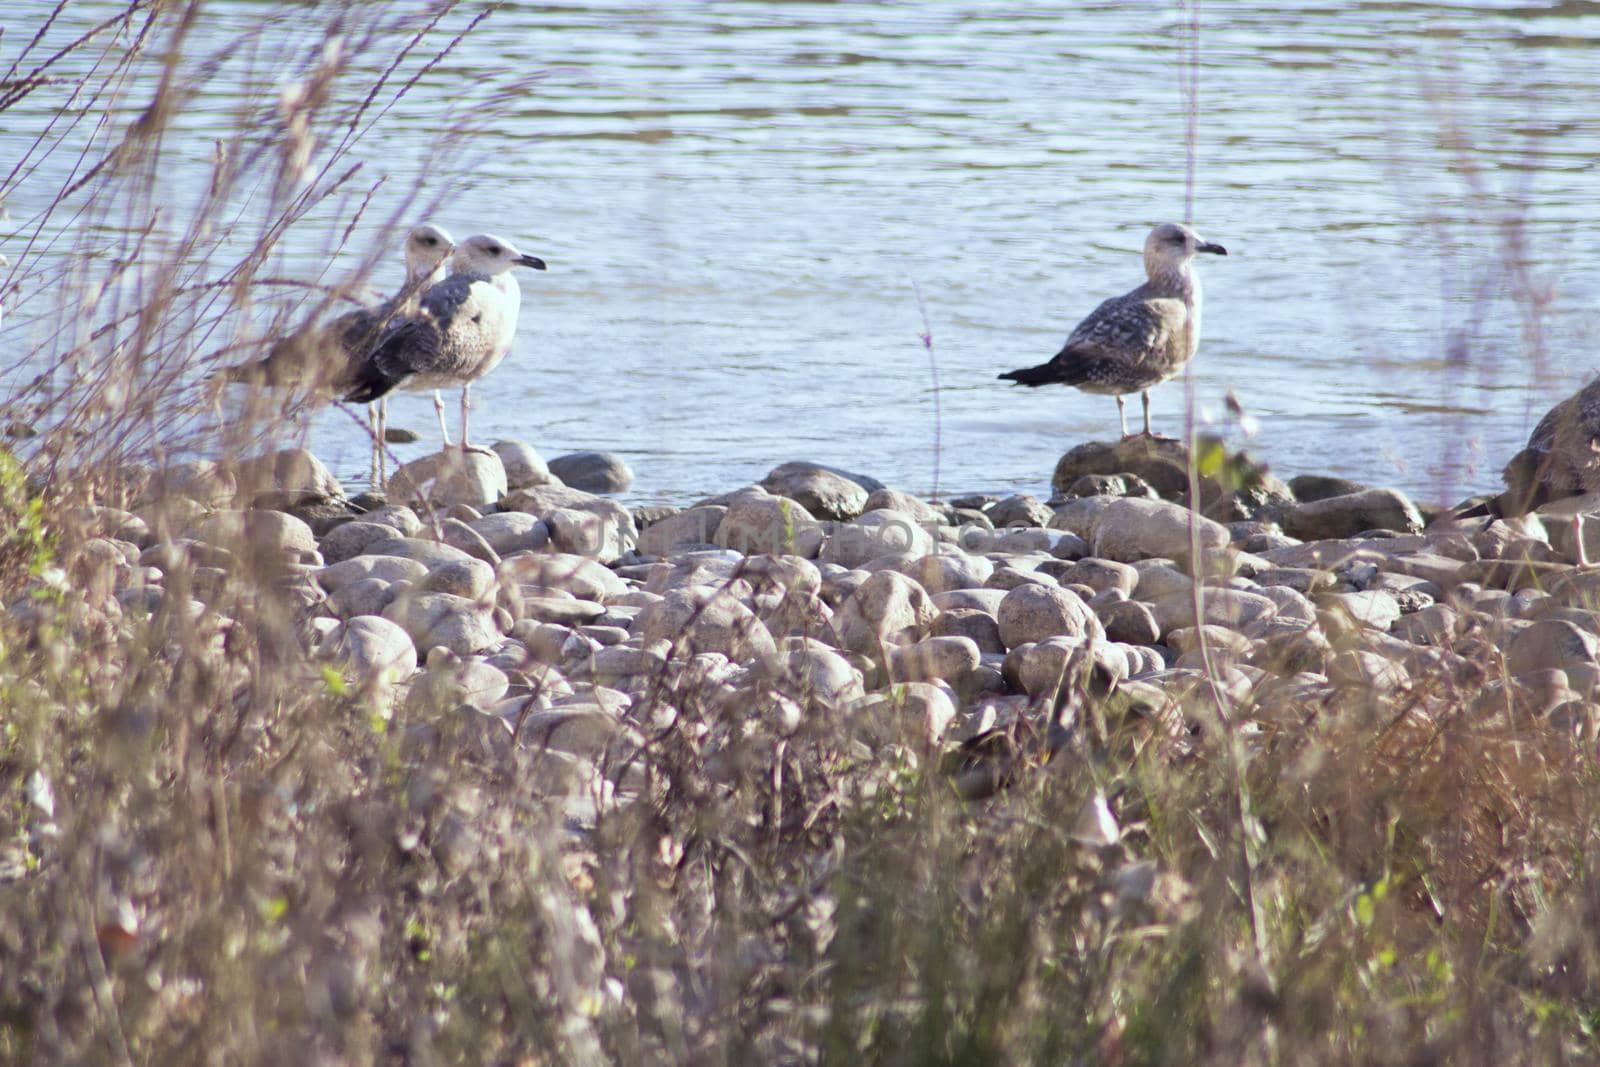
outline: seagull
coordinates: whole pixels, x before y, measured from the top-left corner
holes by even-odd
[[[349,311],[323,323],[306,326],[274,344],[264,359],[223,370],[223,380],[276,388],[299,387],[318,394],[339,394],[353,388],[362,365],[383,336],[417,312],[422,291],[443,279],[445,265],[456,248],[450,234],[436,225],[424,223],[408,231],[403,246],[406,280],[399,294],[377,305]],[[368,407],[374,445],[373,468],[376,483],[382,481],[382,456],[387,417],[385,403]]]
[[[493,370],[507,355],[514,340],[520,303],[519,284],[508,272],[517,265],[545,271],[545,261],[519,252],[511,243],[493,235],[476,234],[461,241],[452,259],[450,275],[423,293],[417,313],[385,335],[361,366],[344,400],[370,403],[398,387],[410,391],[433,390],[436,411],[447,448],[450,442],[438,389],[458,383],[462,388],[461,413],[461,448],[475,451],[469,440],[470,384]]]
[[[1191,227],[1175,223],[1156,225],[1145,241],[1143,256],[1148,280],[1127,294],[1104,301],[1074,329],[1059,353],[1046,364],[1007,372],[998,377],[1032,387],[1056,383],[1075,386],[1084,392],[1116,396],[1123,438],[1129,438],[1123,394],[1138,391],[1142,395],[1144,418],[1143,436],[1152,437],[1149,413],[1149,390],[1177,374],[1196,352],[1200,335],[1202,298],[1200,283],[1190,264],[1197,253],[1227,255],[1224,246],[1203,241]]]
[[[1507,491],[1463,514],[1461,518],[1488,514],[1500,518],[1517,518],[1553,501],[1600,491],[1600,378],[1596,378],[1552,407],[1533,429],[1525,448],[1518,452],[1501,472]]]

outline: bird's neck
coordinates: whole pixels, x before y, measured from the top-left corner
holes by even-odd
[[[513,306],[518,306],[520,302],[520,287],[514,276],[509,271],[495,276],[492,280],[494,285],[504,293]]]
[[[1147,287],[1150,292],[1163,296],[1177,297],[1189,302],[1198,301],[1200,290],[1199,282],[1188,261],[1177,262],[1167,259],[1146,259],[1146,267],[1148,278]]]

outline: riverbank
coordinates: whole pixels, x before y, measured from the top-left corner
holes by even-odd
[[[1512,993],[1539,983],[1533,964],[1585,873],[1548,859],[1544,843],[1590,835],[1600,660],[1600,574],[1579,565],[1569,520],[1460,521],[1421,510],[1401,493],[1316,477],[1282,483],[1241,456],[1138,440],[1074,448],[1054,468],[1055,498],[922,500],[856,475],[797,462],[690,508],[637,507],[564,484],[525,443],[408,463],[383,498],[346,492],[310,452],[291,450],[235,466],[187,463],[131,479],[122,506],[81,505],[13,526],[5,670],[13,702],[11,774],[28,813],[7,851],[6,890],[51,1012],[82,963],[49,956],[71,926],[52,901],[81,899],[108,996],[144,1021],[148,1048],[178,1048],[206,1027],[189,1013],[218,987],[294,969],[305,989],[268,998],[285,1036],[479,1051],[549,1041],[569,1061],[638,1054],[683,1059],[738,1046],[765,1060],[804,1060],[866,1039],[901,1047],[925,1026],[977,1027],[976,1011],[1034,1020],[991,1052],[1097,1046],[1107,1059],[1193,1055],[1208,1041],[1197,1028],[1149,1029],[1168,996],[1239,1032],[1324,1049],[1312,1009],[1390,1023],[1420,1047],[1441,1040],[1429,1022],[1468,994],[1451,969],[1494,944],[1508,1037],[1533,1033]],[[1427,985],[1435,998],[1392,1019],[1387,995],[1333,981],[1386,952],[1379,987]],[[626,469],[601,453],[554,465],[576,483],[624,489]],[[1046,996],[1004,1007],[984,999],[1019,982]],[[188,970],[195,999],[149,991]],[[1223,979],[1172,972],[1186,951]],[[235,950],[214,942],[218,922],[246,937]],[[510,989],[540,991],[516,1019]],[[9,1030],[9,1051],[44,1048]],[[1043,1004],[1071,997],[1068,1020]]]

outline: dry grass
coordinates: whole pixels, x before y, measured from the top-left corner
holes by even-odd
[[[7,411],[44,431],[26,465],[0,461],[0,1061],[14,1062],[347,1062],[1424,1063],[1593,1062],[1600,1014],[1600,794],[1592,724],[1480,699],[1498,663],[1483,639],[1391,695],[1355,686],[1314,702],[1287,685],[1261,687],[1221,728],[1206,689],[1178,710],[1175,735],[1116,700],[1070,692],[1071,740],[1047,764],[1031,758],[1011,788],[983,801],[960,801],[916,723],[863,723],[805,690],[765,683],[750,700],[718,700],[692,671],[670,671],[577,795],[594,800],[582,833],[560,781],[572,766],[536,745],[498,744],[449,708],[414,708],[387,722],[303,649],[305,611],[268,560],[245,560],[223,581],[188,587],[180,568],[154,611],[112,612],[79,503],[134,500],[126,464],[254,440],[263,424],[210,422],[200,373],[349,290],[351,279],[256,324],[245,313],[271,295],[276,242],[324,208],[386,233],[427,205],[413,198],[389,220],[362,218],[372,187],[350,155],[362,132],[473,16],[446,3],[420,20],[374,10],[329,18],[293,93],[217,153],[212,186],[186,227],[157,224],[171,117],[198,69],[268,59],[259,35],[209,55],[187,42],[194,7],[136,3],[54,59],[48,28],[0,89],[0,113],[35,92],[70,92],[59,133],[14,167],[7,189],[76,138],[82,152],[56,202],[9,242],[15,283],[34,293],[70,281],[27,360],[38,372]],[[334,40],[413,44],[380,80],[353,83]],[[1120,824],[1111,844],[1086,831],[1098,797]],[[212,227],[249,199],[247,234]],[[804,711],[795,730],[775,711],[785,700]],[[437,147],[457,152],[470,130],[458,130]]]

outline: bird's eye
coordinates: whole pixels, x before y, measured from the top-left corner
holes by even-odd
[[[421,239],[424,244],[431,246],[438,243],[436,238],[432,237],[424,237]]]
[[[485,249],[486,253],[491,256],[499,256],[502,250],[497,246],[490,245]]]

